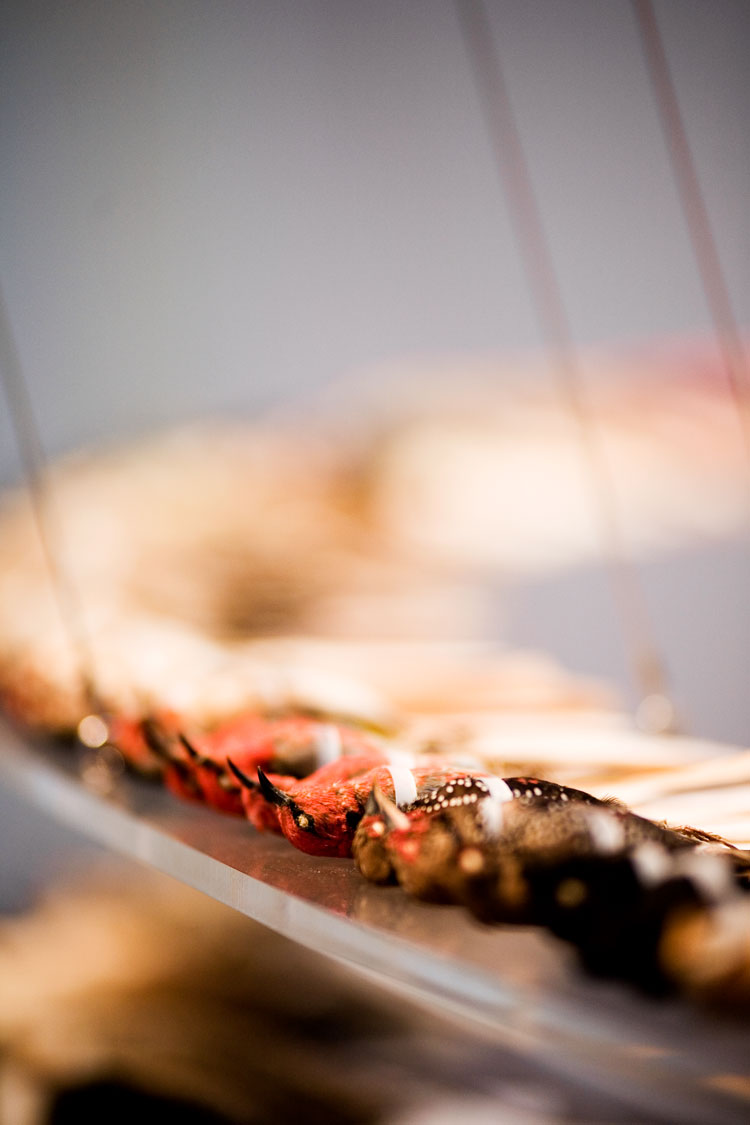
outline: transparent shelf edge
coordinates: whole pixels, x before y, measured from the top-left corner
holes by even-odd
[[[748,1120],[750,1095],[729,1096],[716,1086],[719,1077],[734,1073],[749,1085],[750,1028],[714,1020],[681,1005],[649,1002],[617,986],[582,980],[570,972],[568,953],[562,945],[534,932],[480,928],[455,908],[433,907],[410,901],[396,888],[369,887],[348,861],[314,860],[295,852],[284,841],[252,832],[244,823],[177,800],[157,786],[127,778],[115,800],[98,796],[79,781],[74,755],[63,749],[33,745],[4,723],[0,723],[0,781],[39,809],[92,840],[181,881],[311,949],[344,962],[446,1014],[460,1018],[556,1071],[653,1109],[679,1111],[681,1121]]]

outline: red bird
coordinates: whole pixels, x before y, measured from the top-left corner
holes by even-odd
[[[178,716],[169,713],[152,720],[118,720],[112,738],[127,760],[142,772],[160,772],[167,787],[180,797],[204,801],[214,808],[237,815],[246,814],[240,786],[226,764],[229,756],[243,771],[254,772],[260,766],[273,773],[297,779],[308,775],[325,763],[347,756],[369,752],[384,760],[384,756],[377,748],[377,738],[357,729],[302,716],[270,718],[254,713],[242,715],[209,732],[184,736]]]
[[[298,849],[317,856],[350,857],[353,838],[364,812],[372,789],[376,786],[398,805],[411,805],[418,797],[420,789],[433,788],[447,778],[470,776],[471,771],[428,760],[410,768],[398,762],[385,763],[382,752],[378,757],[370,754],[340,760],[299,781],[287,778],[271,778],[258,768],[258,783],[253,782],[231,759],[229,764],[244,787],[244,798],[249,818],[257,822],[259,797],[275,810],[279,830]]]

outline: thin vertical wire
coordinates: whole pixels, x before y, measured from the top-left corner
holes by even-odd
[[[563,399],[577,427],[593,509],[597,517],[602,552],[608,568],[633,673],[645,697],[667,697],[666,670],[652,638],[652,630],[645,597],[622,540],[612,479],[585,398],[579,365],[552,256],[485,5],[481,0],[455,0],[457,13],[500,177],[509,205],[536,313]]]
[[[750,373],[708,214],[679,106],[663,42],[651,0],[632,0],[648,71],[684,217],[713,323],[729,386],[738,414],[747,456],[750,461]]]
[[[0,284],[0,373],[9,406],[10,416],[28,489],[35,523],[63,626],[76,654],[85,698],[92,711],[102,712],[94,686],[93,668],[94,664],[90,640],[85,626],[82,606],[76,589],[62,560],[59,523],[48,485],[49,471],[30,396],[11,326],[3,291]]]

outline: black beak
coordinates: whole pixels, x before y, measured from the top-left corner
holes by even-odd
[[[179,731],[178,737],[182,745],[191,759],[196,762],[200,761],[200,756],[197,750],[183,733]]]
[[[155,755],[163,761],[172,761],[172,755],[170,754],[168,741],[156,721],[150,718],[144,718],[140,723],[141,732],[148,747]]]
[[[202,767],[212,771],[215,775],[221,775],[223,771],[219,763],[209,758],[204,757],[181,731],[178,736],[181,743],[191,760]]]
[[[229,758],[227,758],[227,765],[236,778],[244,788],[257,791],[258,783],[249,777]]]
[[[285,793],[272,784],[259,766],[257,772],[261,791],[266,800],[270,803],[277,806],[287,806],[292,803],[292,799]]]

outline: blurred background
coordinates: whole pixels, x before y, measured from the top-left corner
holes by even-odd
[[[3,1],[0,5],[0,256],[4,292],[46,449],[51,455],[188,418],[264,411],[324,387],[364,378],[382,362],[534,354],[542,342],[453,7],[447,0],[306,0],[217,0]],[[710,337],[711,323],[678,201],[630,4],[621,0],[498,0],[489,9],[576,341],[584,346]],[[657,0],[655,8],[737,318],[750,323],[750,132],[750,6],[743,0]],[[750,586],[746,541],[740,536],[646,559],[640,570],[680,704],[694,733],[746,744],[750,722],[746,672],[750,658]],[[517,584],[497,614],[505,641],[549,650],[573,669],[612,678],[633,701],[621,639],[603,569],[594,563]],[[8,910],[28,899],[29,888],[90,851],[5,795],[0,795],[1,904]],[[17,453],[4,404],[0,410],[0,482],[19,476]]]
[[[327,386],[367,379],[382,363],[519,356],[539,350],[540,335],[453,5],[448,2],[192,2],[188,0],[94,4],[4,0],[0,8],[0,255],[6,299],[46,449],[52,454],[206,414],[253,413]],[[626,0],[503,0],[488,6],[576,342],[588,345],[710,338],[711,322],[680,209],[631,6]],[[750,236],[745,216],[750,195],[749,71],[750,11],[744,0],[658,0],[655,9],[736,314],[742,325],[750,321]],[[750,716],[743,687],[750,632],[746,555],[743,548],[697,542],[691,551],[645,562],[647,593],[681,702],[695,731],[744,742]],[[515,588],[502,611],[503,634],[512,643],[541,645],[578,670],[611,676],[631,691],[607,581],[595,565]],[[0,481],[18,477],[17,453],[4,406],[0,412]]]
[[[259,408],[394,357],[512,353],[538,347],[539,334],[453,6],[448,0],[263,2],[256,0],[116,0],[112,4],[4,0],[0,8],[0,141],[4,158],[0,200],[0,248],[6,297],[47,447],[52,452],[206,412]],[[488,5],[575,335],[580,343],[708,333],[710,322],[679,207],[630,4],[624,0],[504,0]],[[750,12],[744,0],[656,0],[657,15],[737,315],[747,323],[750,297],[746,211],[750,184],[748,129]],[[4,478],[17,472],[12,441],[5,427],[0,440]]]

